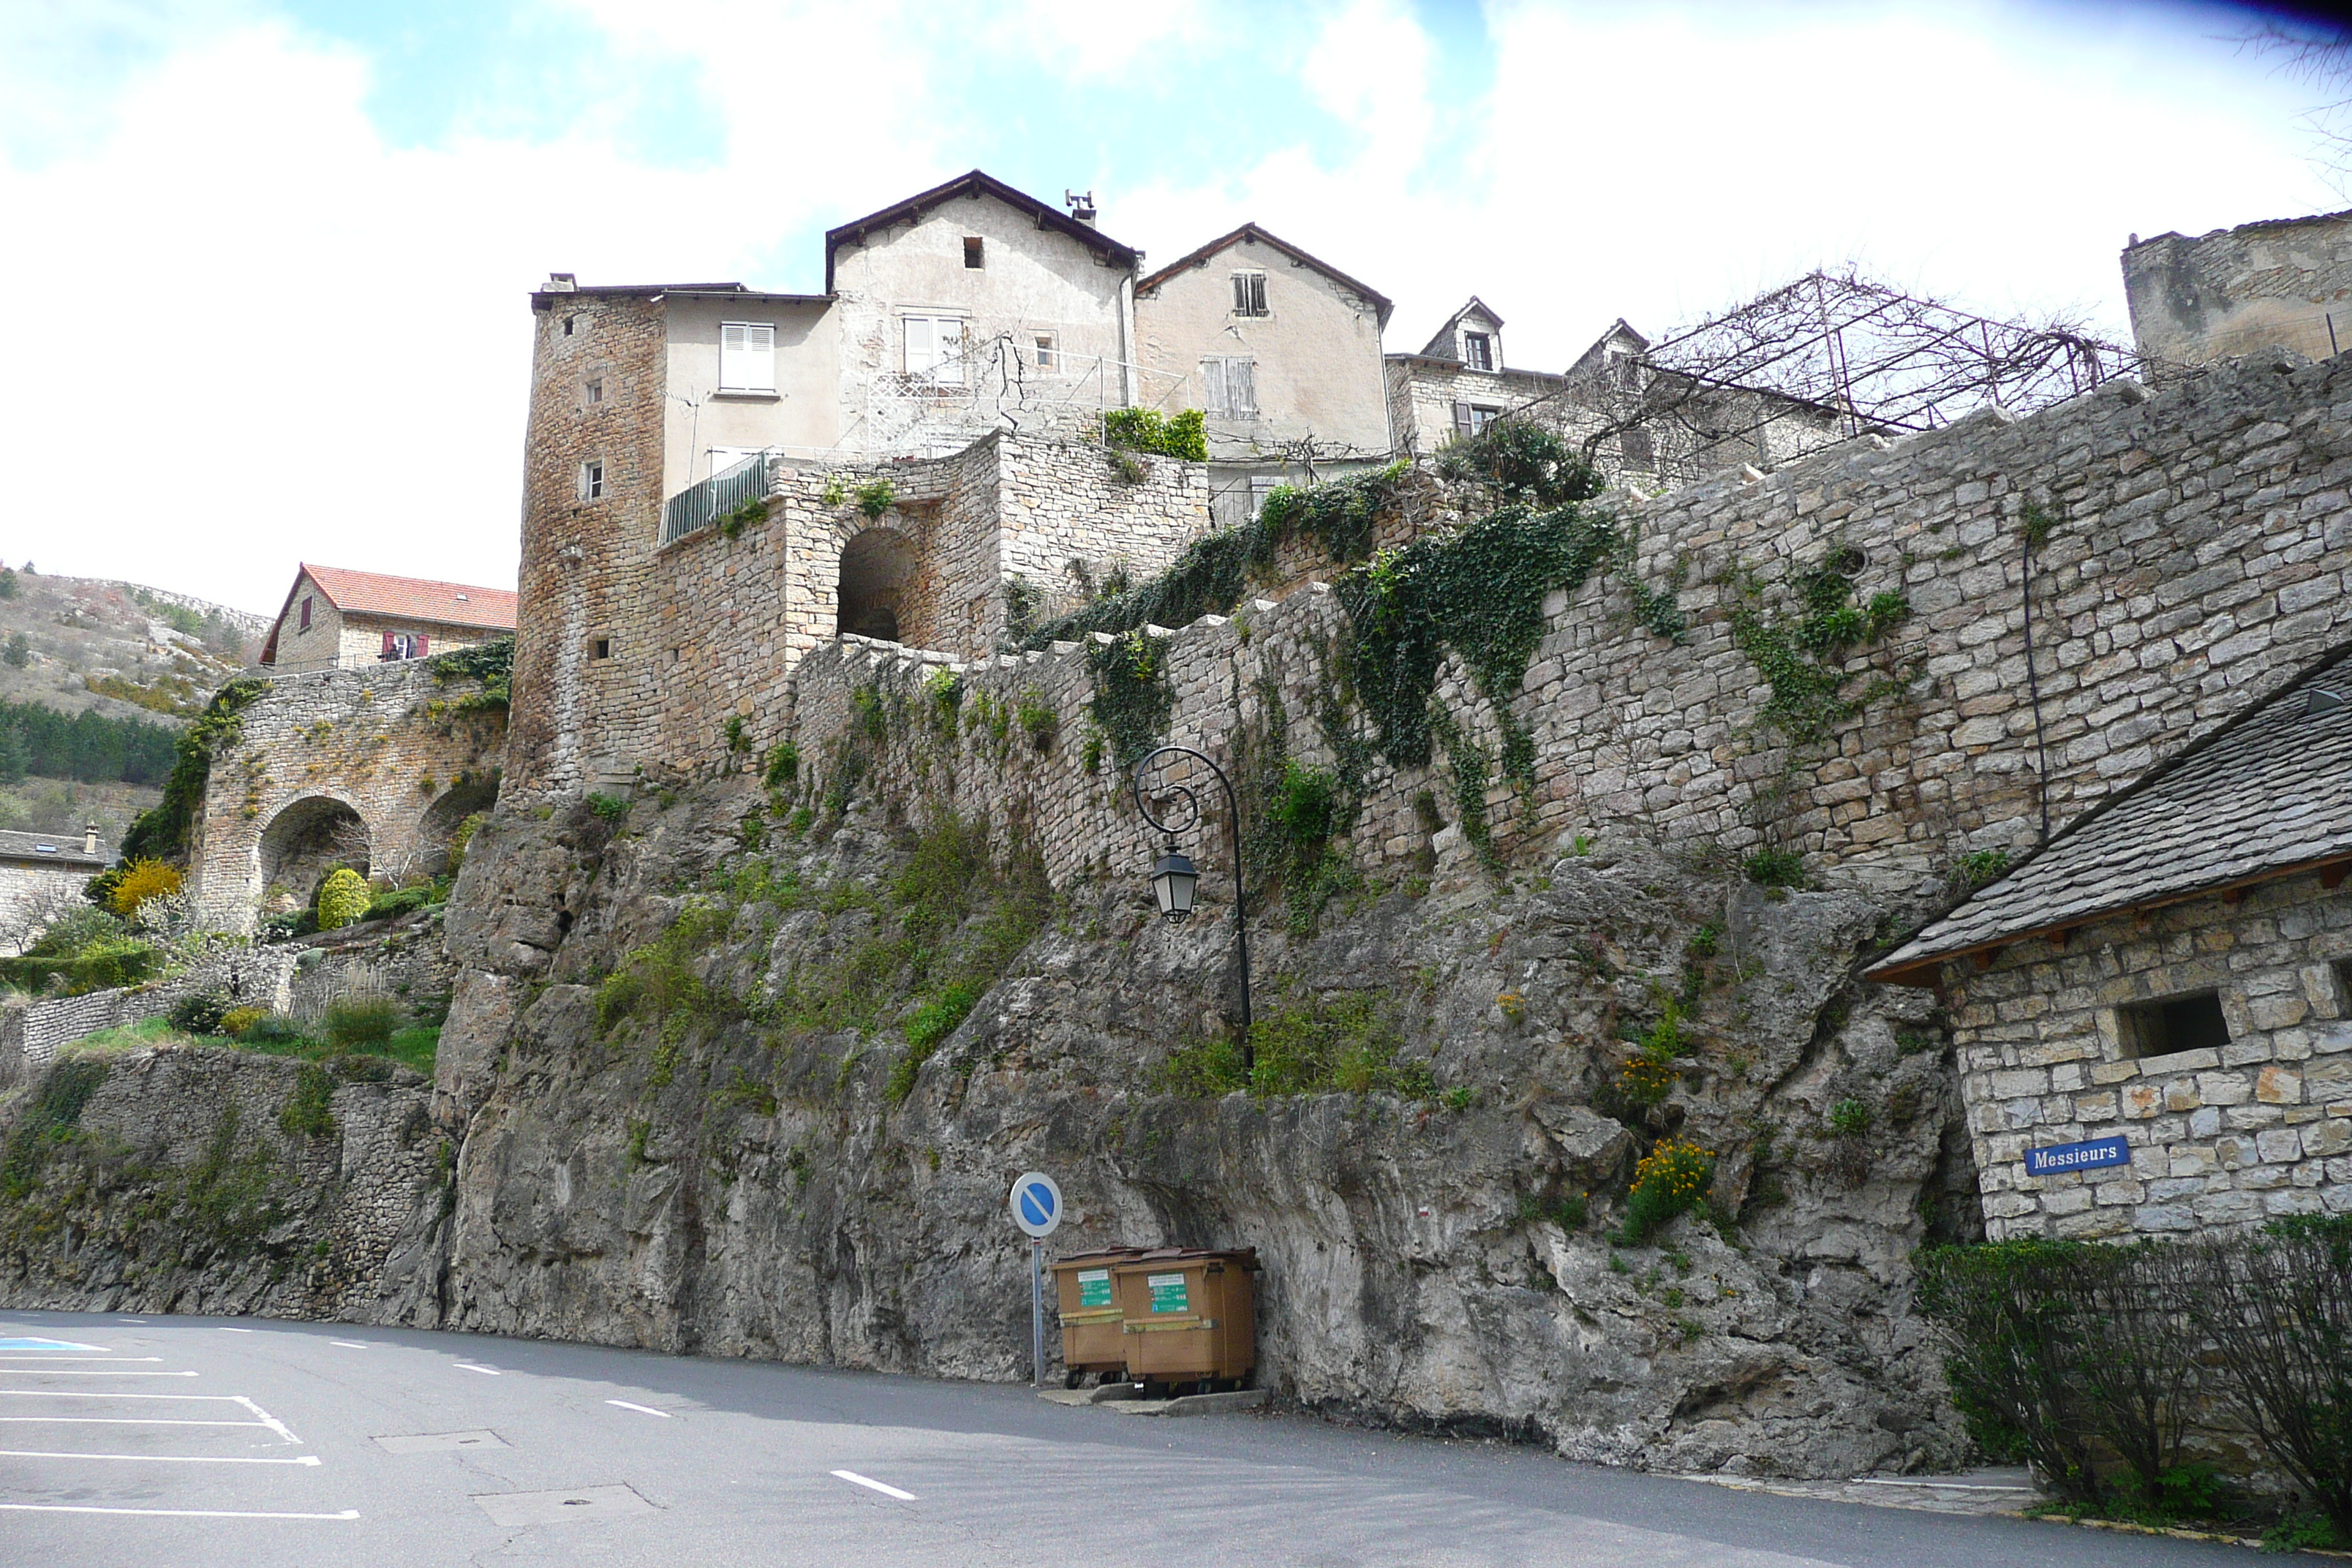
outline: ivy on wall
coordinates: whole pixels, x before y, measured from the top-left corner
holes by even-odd
[[[1854,576],[1864,563],[1859,551],[1838,549],[1821,565],[1798,574],[1791,582],[1794,610],[1773,613],[1764,604],[1762,587],[1750,574],[1741,573],[1736,584],[1742,601],[1730,616],[1734,642],[1769,683],[1772,692],[1759,716],[1759,723],[1777,731],[1795,750],[1823,743],[1837,724],[1858,714],[1874,691],[1847,697],[1846,657],[1852,649],[1876,643],[1911,614],[1908,599],[1897,590],[1878,593],[1864,603],[1855,590]]]
[[[174,766],[157,805],[142,814],[125,835],[120,850],[124,860],[144,858],[183,862],[189,850],[195,819],[201,808],[214,759],[240,737],[243,712],[270,689],[267,680],[245,679],[228,682],[216,691],[204,711],[178,739]]]
[[[1139,628],[1106,643],[1088,644],[1089,663],[1095,692],[1090,710],[1094,723],[1108,742],[1113,761],[1122,772],[1136,765],[1166,731],[1175,696],[1167,675],[1163,642]]]
[[[1111,447],[1197,462],[1207,461],[1204,411],[1185,410],[1170,418],[1150,408],[1123,407],[1107,410],[1102,416],[1104,442]]]

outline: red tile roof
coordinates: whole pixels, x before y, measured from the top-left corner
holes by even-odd
[[[342,612],[392,616],[434,623],[512,631],[516,626],[518,595],[514,591],[395,576],[305,563],[300,568]]]

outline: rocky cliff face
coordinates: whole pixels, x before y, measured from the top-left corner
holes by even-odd
[[[1857,894],[1769,892],[1633,842],[1592,844],[1499,890],[1475,869],[1330,906],[1318,933],[1255,932],[1256,1009],[1290,1094],[1223,1093],[1230,924],[1165,928],[1140,886],[1097,885],[1055,900],[1022,868],[986,864],[983,836],[855,811],[837,829],[746,847],[740,824],[756,795],[721,784],[668,806],[641,802],[623,824],[506,812],[474,842],[449,932],[464,973],[442,1051],[441,1113],[464,1133],[442,1295],[447,1326],[994,1379],[1025,1374],[1025,1249],[1002,1213],[1010,1177],[1028,1166],[1055,1172],[1073,1206],[1058,1248],[1123,1243],[1255,1246],[1261,1254],[1263,1377],[1302,1404],[1350,1417],[1545,1438],[1567,1455],[1633,1464],[1828,1473],[1950,1462],[1964,1446],[1906,1298],[1906,1254],[1933,1232],[1971,1234],[1979,1223],[1942,1038],[1927,997],[1850,988],[1846,972],[1882,911]],[[1679,1218],[1641,1245],[1612,1244],[1636,1152],[1671,1131],[1717,1153],[1717,1208]],[[1620,1089],[1631,1036],[1658,1040],[1662,1019],[1677,1042],[1673,1093],[1646,1110]],[[933,1038],[982,983],[961,1024]]]

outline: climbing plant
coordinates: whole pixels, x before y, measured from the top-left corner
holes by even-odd
[[[178,861],[187,854],[195,818],[202,805],[214,759],[239,738],[243,712],[270,689],[268,681],[248,679],[229,681],[215,693],[204,711],[177,740],[175,764],[157,805],[140,815],[123,838],[121,851],[125,861],[143,858]]]
[[[1124,407],[1107,410],[1102,416],[1104,440],[1108,447],[1197,462],[1206,462],[1205,416],[1201,409],[1185,410],[1170,418],[1150,408]]]
[[[1090,710],[1095,723],[1109,742],[1113,762],[1122,771],[1134,767],[1166,731],[1175,696],[1166,672],[1164,650],[1160,640],[1137,628],[1106,644],[1089,643],[1089,662],[1095,692]]]
[[[461,712],[509,708],[511,700],[511,675],[515,643],[510,637],[436,655],[429,662],[437,683],[470,679],[481,682],[483,690],[458,700],[454,707]]]
[[[1884,591],[1862,603],[1855,590],[1854,574],[1862,563],[1859,551],[1835,551],[1823,564],[1798,574],[1792,582],[1795,611],[1774,613],[1765,607],[1761,587],[1751,575],[1742,575],[1738,584],[1742,602],[1730,617],[1733,640],[1770,685],[1771,694],[1759,716],[1759,722],[1780,732],[1792,749],[1825,742],[1835,725],[1859,713],[1866,697],[1847,697],[1845,658],[1850,650],[1876,643],[1911,614],[1909,601],[1898,591]]]
[[[1556,431],[1525,417],[1491,420],[1479,433],[1450,441],[1436,453],[1438,472],[1448,479],[1487,485],[1503,502],[1549,508],[1592,498],[1605,487],[1596,469]]]

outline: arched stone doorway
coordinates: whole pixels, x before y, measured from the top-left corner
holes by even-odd
[[[416,869],[437,878],[449,870],[452,839],[461,823],[469,816],[488,811],[494,806],[499,784],[496,772],[482,777],[462,781],[437,798],[420,819],[417,833]]]
[[[364,820],[349,803],[329,796],[308,796],[289,804],[272,819],[261,836],[258,849],[261,912],[268,913],[310,908],[320,885],[336,868],[348,866],[365,877],[371,869],[372,836]]]
[[[838,631],[891,641],[904,641],[910,633],[918,633],[906,594],[919,571],[917,548],[905,535],[888,528],[868,528],[851,539],[842,550],[836,603]]]

